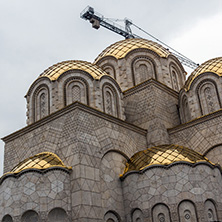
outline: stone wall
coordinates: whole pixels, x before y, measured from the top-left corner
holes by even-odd
[[[168,144],[169,142],[168,136],[166,128],[168,128],[176,126],[180,123],[177,106],[178,104],[178,93],[169,88],[161,83],[160,83],[155,80],[149,80],[131,89],[124,92],[124,96],[126,121],[148,130],[147,138],[149,147],[164,144]]]
[[[33,171],[33,170],[18,174],[18,175],[5,178],[5,176],[1,177],[0,192],[0,221],[6,215],[10,215],[15,222],[24,221],[37,221],[36,218],[41,218],[41,221],[48,221],[47,219],[50,212],[54,209],[60,209],[65,212],[63,220],[68,222],[71,217],[71,209],[70,186],[70,182],[69,173],[64,170],[60,169],[54,169],[43,173],[39,171]],[[24,217],[31,220],[23,220]]]
[[[198,119],[192,121],[186,124],[183,124],[177,127],[168,130],[170,137],[170,141],[171,143],[180,145],[188,147],[194,150],[203,154],[207,153],[209,149],[218,145],[222,144],[222,139],[221,135],[222,131],[222,111],[220,110],[216,112],[202,117]]]
[[[138,151],[146,149],[147,145],[146,138],[146,131],[142,129],[111,116],[91,108],[79,103],[74,103],[55,113],[3,139],[6,143],[5,150],[5,172],[10,171],[12,167],[16,165],[23,160],[38,153],[46,151],[54,153],[59,156],[66,166],[72,166],[72,172],[70,176],[71,192],[70,190],[72,217],[72,221],[102,221],[109,205],[105,204],[107,196],[103,196],[101,191],[106,190],[103,176],[104,168],[103,156],[106,156],[108,152],[114,151],[128,158]],[[118,186],[118,179],[121,169],[118,169],[119,174],[115,174],[115,180],[114,187]],[[118,199],[119,193],[118,191],[113,198]],[[120,214],[123,215],[123,209]]]
[[[139,209],[142,213],[139,221],[153,222],[154,221],[170,221],[175,222],[182,221],[197,222],[195,221],[204,222],[209,221],[205,212],[209,210],[216,211],[213,216],[216,221],[222,219],[221,183],[222,181],[221,172],[219,168],[214,168],[208,164],[197,164],[195,167],[190,164],[183,164],[179,163],[168,167],[152,167],[143,170],[143,173],[138,173],[134,172],[130,173],[123,178],[123,191],[125,211],[127,217],[127,221],[134,221],[132,219],[134,215],[133,213],[135,209]],[[210,209],[207,200],[215,207]]]

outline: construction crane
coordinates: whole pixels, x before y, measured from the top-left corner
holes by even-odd
[[[124,19],[125,25],[125,27],[122,26],[116,23],[112,20],[108,18],[106,18],[102,15],[94,10],[95,9],[90,6],[88,6],[81,12],[80,16],[82,19],[89,20],[92,25],[93,28],[98,29],[102,26],[120,35],[121,35],[127,39],[132,38],[143,38],[138,35],[132,33],[131,26],[133,26],[140,30],[153,39],[172,51],[171,53],[178,58],[181,63],[186,66],[193,69],[197,68],[199,65],[194,62],[168,45],[158,39],[138,26],[134,24],[131,20],[126,18]],[[117,18],[115,21],[119,21]]]

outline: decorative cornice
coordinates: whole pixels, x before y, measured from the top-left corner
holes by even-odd
[[[171,134],[172,134],[176,132],[181,131],[188,128],[193,127],[199,124],[203,123],[207,121],[209,121],[218,117],[221,117],[222,115],[222,109],[219,110],[214,112],[197,118],[186,123],[184,123],[175,127],[171,128],[168,129],[168,133]]]
[[[44,174],[50,171],[54,171],[57,170],[62,171],[68,174],[70,174],[72,170],[71,168],[60,167],[56,166],[57,167],[52,167],[45,169],[38,169],[34,168],[26,169],[17,173],[14,173],[10,172],[6,173],[1,177],[0,178],[0,185],[2,184],[4,180],[10,177],[14,178],[18,178],[23,175],[28,173],[33,172],[38,173],[43,175]]]
[[[8,142],[17,138],[27,133],[40,127],[41,126],[46,124],[68,113],[77,109],[81,111],[83,111],[108,121],[119,125],[123,127],[131,130],[145,136],[147,133],[147,131],[130,123],[128,123],[122,120],[117,118],[98,110],[88,106],[79,102],[74,102],[74,103],[67,106],[47,116],[42,119],[23,128],[1,139],[5,142]]]
[[[211,169],[215,169],[216,168],[220,170],[220,171],[222,175],[222,170],[220,166],[221,165],[216,164],[214,165],[208,162],[204,162],[204,161],[202,162],[192,163],[184,161],[178,161],[180,162],[175,162],[171,164],[167,165],[162,165],[158,164],[154,165],[151,165],[141,170],[130,171],[122,175],[120,175],[120,180],[122,181],[128,176],[132,174],[142,174],[146,171],[153,168],[162,168],[167,170],[176,165],[185,165],[189,166],[193,168],[199,165],[206,165],[210,167]]]
[[[177,99],[178,99],[178,97],[179,93],[162,83],[156,80],[151,78],[151,79],[145,81],[131,88],[124,91],[123,93],[125,98],[142,90],[143,90],[148,87],[152,85],[162,90],[171,95]]]

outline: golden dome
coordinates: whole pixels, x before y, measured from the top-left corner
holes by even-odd
[[[95,79],[100,79],[103,75],[107,75],[107,73],[105,72],[99,67],[95,65],[85,61],[71,60],[69,61],[64,61],[56,64],[50,67],[43,72],[39,77],[39,78],[44,77],[48,77],[51,81],[55,81],[56,80],[65,72],[71,70],[80,70],[84,71],[88,73]]]
[[[48,152],[43,152],[26,159],[21,162],[11,170],[12,171],[8,173],[18,173],[26,169],[40,169],[38,170],[46,169],[52,167],[62,167],[67,169],[71,169],[67,167],[66,167],[60,158],[56,155],[52,153]]]
[[[200,154],[193,150],[186,147],[175,145],[160,145],[162,146],[158,146],[146,149],[146,150],[138,152],[132,156],[128,162],[126,164],[125,171],[124,169],[124,174],[131,171],[139,171],[149,166],[154,165],[169,165],[176,162],[183,161],[191,163],[204,162],[210,162],[209,160]]]
[[[130,51],[140,48],[147,49],[151,50],[155,52],[161,57],[167,58],[171,53],[169,51],[159,44],[150,40],[142,39],[133,38],[129,39],[126,39],[115,43],[111,45],[101,52],[97,58],[96,58],[94,63],[96,63],[102,58],[108,56],[112,56],[118,59],[124,58]]]
[[[202,64],[193,71],[187,80],[185,84],[185,89],[188,90],[189,90],[192,83],[195,78],[200,75],[207,72],[212,72],[218,75],[218,76],[222,76],[222,57],[218,57],[207,61]]]

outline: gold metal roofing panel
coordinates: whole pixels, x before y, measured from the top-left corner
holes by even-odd
[[[96,63],[102,58],[108,56],[112,56],[118,59],[124,58],[130,51],[140,48],[147,49],[151,50],[155,52],[161,57],[167,58],[171,53],[165,48],[159,44],[150,40],[135,38],[131,38],[133,39],[126,39],[115,43],[111,45],[101,52],[97,58],[96,58],[94,63]]]
[[[11,170],[12,171],[8,173],[18,173],[26,169],[40,169],[38,170],[46,169],[52,167],[62,167],[68,169],[70,168],[68,167],[66,167],[60,158],[56,155],[52,153],[48,152],[43,152],[26,159],[21,162]]]
[[[75,60],[70,60],[68,61],[64,61],[56,64],[50,67],[43,72],[39,77],[39,78],[43,77],[47,77],[51,80],[54,81],[58,79],[64,72],[71,70],[80,70],[84,71],[88,73],[95,79],[100,79],[103,75],[107,75],[108,74],[99,67],[94,64],[88,63],[90,62]]]
[[[222,57],[218,57],[207,61],[202,64],[193,71],[187,80],[185,84],[185,90],[189,90],[192,83],[196,77],[204,73],[208,72],[212,72],[218,75],[218,76],[222,76]]]
[[[139,171],[149,166],[154,165],[168,165],[176,162],[183,161],[191,163],[203,162],[202,161],[211,163],[209,160],[202,155],[195,151],[186,147],[175,145],[160,145],[162,146],[158,146],[146,149],[146,150],[138,152],[132,156],[128,162],[127,161],[126,166],[123,174],[124,174],[131,171]]]

